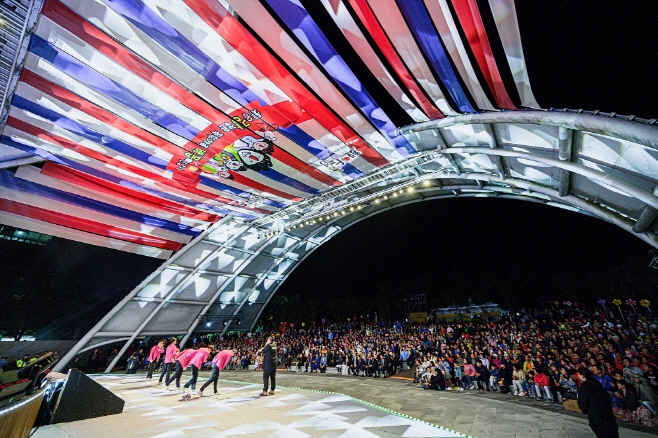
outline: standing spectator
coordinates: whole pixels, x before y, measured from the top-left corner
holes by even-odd
[[[269,395],[274,395],[275,387],[276,365],[276,343],[273,341],[271,336],[269,336],[266,341],[266,345],[257,352],[263,352],[263,379],[264,387],[263,392],[259,395],[264,396],[268,396],[268,383],[271,383],[271,390],[269,391]]]
[[[92,373],[95,372],[97,367],[98,349],[94,349],[88,358],[87,371],[88,373]]]
[[[618,426],[613,413],[611,400],[607,393],[594,377],[592,372],[587,369],[582,369],[579,373],[581,384],[578,390],[578,405],[580,409],[588,418],[590,427],[595,434],[597,438],[619,438]]]

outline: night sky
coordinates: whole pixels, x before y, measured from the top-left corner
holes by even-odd
[[[612,225],[590,217],[534,203],[500,199],[465,198],[424,202],[395,209],[353,226],[316,251],[280,288],[280,294],[299,294],[305,299],[360,296],[373,301],[382,288],[398,288],[400,293],[425,292],[433,304],[441,305],[471,297],[477,301],[498,301],[523,306],[530,295],[546,299],[556,297],[589,300],[610,289],[627,289],[626,294],[646,295],[656,280],[656,271],[648,268],[650,247],[632,235]],[[535,96],[541,107],[598,110],[648,118],[657,117],[655,75],[658,68],[655,46],[658,35],[655,24],[658,2],[551,1],[545,2],[517,1],[517,10],[529,75]],[[0,274],[7,285],[21,278],[34,283],[36,292],[55,299],[59,313],[47,330],[48,338],[71,338],[77,329],[84,332],[162,262],[158,260],[55,238],[43,248],[0,240]],[[312,14],[320,19],[324,11],[311,7]],[[339,44],[342,37],[333,31],[332,43]],[[484,14],[485,26],[491,19]],[[494,51],[502,50],[493,42]]]

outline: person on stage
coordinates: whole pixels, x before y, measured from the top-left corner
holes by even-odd
[[[153,346],[150,351],[149,358],[149,370],[147,375],[147,379],[152,379],[152,375],[155,368],[161,356],[164,351],[164,341],[160,341],[157,345]]]
[[[198,372],[202,366],[207,360],[211,352],[214,348],[211,346],[209,347],[202,347],[197,350],[194,354],[191,360],[189,365],[191,369],[192,373],[192,378],[184,385],[183,392],[185,393],[189,386],[193,392],[196,388],[196,384],[198,377]]]
[[[184,370],[189,366],[196,352],[196,349],[191,348],[182,351],[175,356],[175,370],[173,375],[166,381],[165,386],[167,390],[171,390],[170,385],[175,379],[176,383],[176,388],[180,390],[180,379]]]
[[[269,336],[264,347],[258,350],[258,354],[262,352],[263,358],[263,378],[264,388],[260,396],[268,396],[268,380],[271,381],[271,390],[269,391],[269,395],[274,395],[275,386],[276,364],[276,343],[272,341],[272,336]]]
[[[210,379],[206,381],[199,391],[199,396],[203,396],[203,392],[207,386],[209,386],[212,382],[214,385],[214,394],[218,395],[217,386],[218,375],[220,371],[224,369],[231,359],[236,352],[235,350],[222,350],[213,358],[212,363],[212,373]]]
[[[180,352],[176,344],[178,338],[172,337],[170,341],[170,345],[166,348],[165,353],[165,357],[163,369],[158,382],[160,385],[163,381],[163,377],[165,382],[169,380],[175,360],[175,356]],[[166,378],[164,377],[166,373]]]

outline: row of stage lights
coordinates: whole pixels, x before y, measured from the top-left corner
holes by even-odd
[[[341,210],[343,211],[333,213],[325,217],[321,216],[316,219],[308,220],[297,225],[279,230],[270,232],[265,234],[264,237],[268,238],[280,234],[285,231],[291,232],[290,231],[297,228],[304,228],[304,226],[310,226],[315,225],[318,221],[323,223],[323,217],[327,220],[343,215],[347,215],[347,210]],[[386,201],[390,198],[388,197],[395,198],[405,193],[405,189],[401,189],[394,192],[390,195],[385,195],[381,198],[375,198],[373,202],[378,205],[382,200]],[[352,212],[363,209],[363,205],[358,205],[349,207],[349,212]],[[413,193],[415,187],[411,186],[406,189],[407,193]],[[422,186],[428,187],[430,184],[430,180],[425,180]]]

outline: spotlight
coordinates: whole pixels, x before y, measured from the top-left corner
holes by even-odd
[[[309,225],[309,221],[308,220],[304,223],[307,225]]]
[[[352,207],[354,206],[350,207],[350,211],[354,211],[354,207]]]
[[[209,322],[205,325],[208,327],[212,326],[211,325],[211,323]]]
[[[321,217],[319,217],[318,220],[321,221],[324,219]]]
[[[359,210],[363,209],[362,208],[362,206],[360,205],[356,208]]]
[[[375,199],[375,204],[379,204],[380,202],[380,200],[379,199]]]
[[[313,219],[312,224],[316,224],[316,220],[314,220]],[[321,218],[320,219],[321,221]]]
[[[412,187],[408,187],[407,190],[408,193],[412,193],[414,190],[414,188]]]
[[[345,210],[341,211],[341,215],[345,215],[347,213],[344,211]]]
[[[428,186],[430,185],[430,181],[429,180],[425,180],[423,184],[423,185],[427,187]]]
[[[396,198],[398,195],[397,193],[393,193],[392,197]]]
[[[400,189],[399,192],[401,194],[405,191],[402,189]]]
[[[334,214],[334,217],[338,216],[338,212],[334,212],[333,216]]]
[[[389,199],[388,198],[388,196],[386,195],[382,198],[385,200]]]
[[[330,220],[330,216],[329,215],[325,218],[328,220]]]
[[[300,223],[299,227],[302,228],[303,228],[304,225]]]
[[[227,323],[224,319],[223,324],[225,327],[227,324]]]
[[[298,227],[295,225],[291,228],[295,229]],[[301,227],[304,225],[300,224],[300,228]]]

